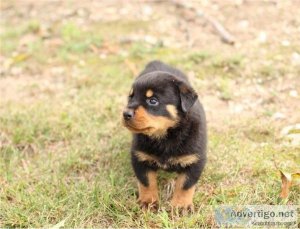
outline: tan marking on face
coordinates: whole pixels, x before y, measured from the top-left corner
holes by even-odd
[[[135,115],[133,120],[131,120],[129,124],[125,122],[124,124],[128,129],[135,133],[143,133],[151,137],[156,138],[161,138],[165,136],[169,128],[174,127],[178,123],[178,119],[170,119],[166,117],[153,115],[147,112],[144,107],[140,106],[135,110]]]
[[[198,161],[199,159],[198,155],[194,154],[190,154],[192,155],[186,155],[177,157],[173,157],[168,160],[168,162],[172,165],[180,165],[182,167],[186,167]]]
[[[132,96],[133,94],[133,89],[132,87],[129,93],[129,96]]]
[[[178,115],[178,112],[175,106],[170,104],[166,105],[166,108],[169,113],[173,119],[177,119],[178,118],[177,113]]]
[[[158,197],[157,178],[157,173],[153,171],[150,171],[146,174],[148,179],[149,184],[148,186],[144,186],[141,182],[138,182],[139,196],[139,197],[138,201],[142,204],[147,204],[145,205],[152,204],[158,202]]]
[[[187,178],[185,174],[181,174],[177,177],[175,185],[175,190],[171,201],[171,205],[174,207],[185,208],[185,209],[189,208],[193,208],[193,198],[195,190],[195,185],[190,188],[186,190],[183,189],[184,184]]]
[[[148,98],[153,96],[154,93],[153,92],[151,89],[148,89],[146,93],[146,97],[148,97]]]

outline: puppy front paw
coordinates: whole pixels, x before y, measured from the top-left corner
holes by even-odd
[[[175,209],[180,211],[181,212],[185,213],[190,212],[194,212],[194,206],[191,200],[184,198],[173,198],[171,201],[172,210],[173,209]]]
[[[145,197],[143,198],[139,198],[138,201],[139,204],[142,209],[146,210],[148,209],[153,211],[157,211],[158,209],[158,198],[154,197],[149,197],[145,198]]]

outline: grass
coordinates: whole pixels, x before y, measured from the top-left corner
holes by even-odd
[[[195,198],[196,213],[192,215],[180,217],[169,214],[167,206],[167,192],[170,182],[175,176],[161,172],[159,178],[162,209],[157,213],[143,212],[136,203],[137,195],[136,182],[130,164],[129,152],[131,135],[121,125],[120,115],[135,71],[128,63],[140,70],[147,61],[158,58],[175,65],[186,71],[196,71],[195,81],[202,80],[208,84],[196,84],[196,90],[211,90],[220,92],[220,98],[227,101],[233,99],[233,87],[231,82],[238,77],[253,78],[255,74],[243,74],[248,71],[242,54],[219,55],[213,52],[188,50],[181,56],[182,50],[152,44],[142,41],[125,44],[118,43],[118,38],[137,29],[147,30],[148,26],[146,22],[116,22],[95,24],[83,29],[70,22],[61,23],[54,27],[52,33],[60,39],[61,43],[54,47],[47,45],[46,40],[39,37],[20,50],[18,41],[25,35],[39,33],[41,26],[39,21],[25,22],[18,26],[8,28],[9,24],[4,24],[5,29],[1,36],[1,51],[6,58],[11,59],[11,67],[20,67],[27,75],[33,70],[47,74],[41,75],[50,81],[49,85],[44,89],[40,83],[30,83],[16,91],[16,98],[21,90],[26,93],[21,99],[0,101],[0,227],[46,227],[60,223],[67,227],[209,227],[214,226],[213,208],[223,204],[245,205],[250,204],[300,204],[299,187],[293,187],[287,202],[279,199],[281,181],[275,162],[283,169],[294,171],[300,164],[299,149],[281,144],[276,127],[269,119],[268,115],[259,117],[254,121],[250,118],[244,117],[226,122],[224,128],[209,124],[209,147],[207,167],[199,183]],[[116,47],[126,55],[108,53],[104,60],[91,47],[101,50],[105,48],[104,42]],[[272,74],[278,74],[277,69],[256,67],[259,77]],[[64,67],[63,75],[53,76],[49,73],[54,66]],[[13,53],[27,56],[16,60]],[[115,27],[113,34],[107,34],[111,26]],[[58,84],[51,77],[63,83]]]

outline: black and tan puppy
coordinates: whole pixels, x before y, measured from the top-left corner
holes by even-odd
[[[157,204],[158,200],[157,175],[157,170],[161,169],[172,172],[178,173],[173,196],[171,202],[171,206],[187,209],[194,207],[192,201],[195,190],[195,186],[203,170],[206,160],[206,123],[204,110],[186,77],[182,72],[159,61],[153,61],[148,64],[143,72],[138,76],[133,85],[128,98],[128,104],[123,113],[124,124],[128,129],[134,133],[131,151],[132,163],[133,168],[138,180],[139,194],[139,202],[144,206],[152,206]]]

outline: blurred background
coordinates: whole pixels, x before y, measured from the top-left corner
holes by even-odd
[[[0,37],[0,139],[0,227],[37,227],[53,225],[72,227],[144,227],[183,227],[216,226],[213,214],[209,207],[221,204],[299,204],[299,186],[292,187],[288,197],[280,200],[281,184],[279,170],[291,173],[299,172],[300,118],[300,1],[260,0],[139,1],[53,0],[1,0]],[[192,217],[174,218],[164,208],[159,214],[141,213],[136,202],[136,186],[129,159],[130,135],[121,124],[121,114],[131,83],[147,62],[155,59],[159,59],[184,71],[192,82],[207,113],[209,132],[209,161],[195,197],[196,212]],[[172,175],[162,173],[160,177],[162,202],[166,205],[172,189]]]

